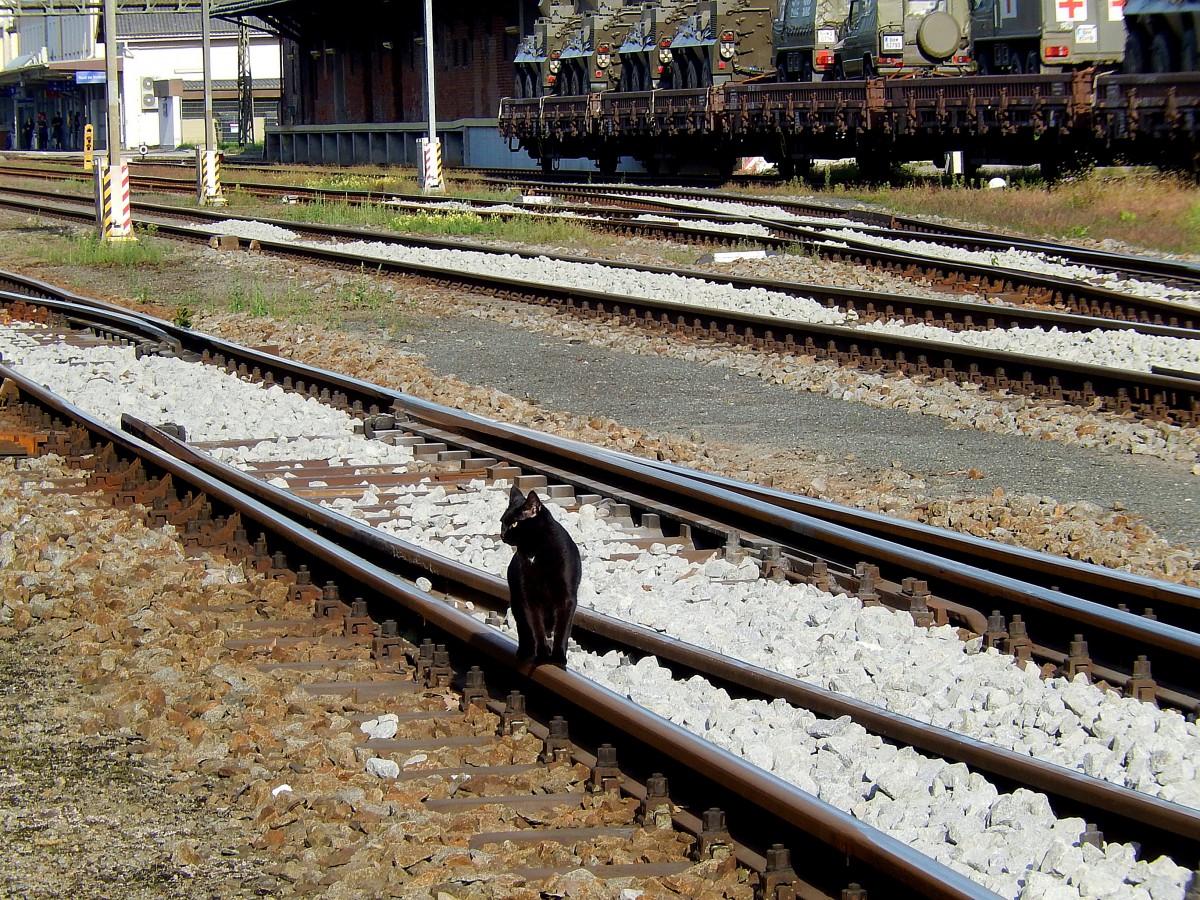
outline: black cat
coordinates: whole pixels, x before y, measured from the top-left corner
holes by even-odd
[[[553,517],[533,491],[526,497],[515,484],[510,493],[510,505],[501,520],[501,539],[516,549],[507,571],[512,609],[518,633],[518,656],[522,659],[565,665],[567,644],[577,604],[577,595],[582,569],[579,549],[567,532]]]

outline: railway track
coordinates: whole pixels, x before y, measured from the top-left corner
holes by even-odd
[[[732,292],[728,306],[706,307],[690,301],[666,301],[637,297],[633,285],[609,291],[595,289],[597,269],[589,269],[578,285],[546,281],[543,262],[551,257],[517,252],[483,252],[479,260],[509,258],[532,261],[530,274],[524,277],[478,274],[457,259],[448,264],[428,263],[421,258],[396,259],[402,249],[459,250],[461,243],[382,236],[372,231],[269,221],[265,224],[301,230],[321,240],[304,243],[255,238],[250,249],[361,271],[366,265],[382,273],[425,280],[554,307],[579,316],[790,355],[799,354],[877,372],[943,378],[1051,401],[1102,407],[1118,414],[1189,425],[1200,416],[1199,382],[1189,371],[1159,362],[1150,373],[1059,360],[1059,351],[1045,351],[1041,356],[992,350],[955,342],[914,338],[902,330],[807,322],[780,315],[745,314],[738,290],[766,287],[805,306],[813,300],[852,313],[854,318],[899,317],[918,322],[962,323],[961,330],[978,327],[974,316],[987,316],[986,325],[1038,321],[1044,327],[1112,330],[1134,326],[1068,318],[1057,320],[1033,311],[1005,311],[997,322],[994,306],[962,308],[928,300],[899,300],[891,296],[792,283],[721,278],[697,271],[698,284],[717,284]],[[231,218],[209,211],[137,206],[139,219],[166,235],[194,241],[217,241],[212,228],[195,228],[195,220],[230,223]],[[9,196],[0,198],[9,207],[90,221],[94,211],[66,201]],[[638,272],[664,276],[673,284],[680,271],[658,267],[605,264],[603,271],[639,278]],[[1185,332],[1140,325],[1135,330],[1163,337],[1180,337]],[[361,253],[345,246],[346,241],[366,241],[375,249]],[[566,265],[596,266],[594,260],[559,258]],[[389,252],[377,250],[381,236]],[[658,294],[642,285],[643,293]]]
[[[185,497],[182,501],[178,499],[178,488],[174,482],[164,476],[157,478],[147,478],[145,470],[137,464],[127,466],[125,462],[115,462],[111,460],[100,467],[107,471],[102,471],[95,480],[95,484],[105,484],[117,493],[123,503],[135,502],[140,503],[153,511],[153,515],[175,521],[178,526],[195,517],[197,508],[202,508],[204,504],[194,497]],[[250,552],[250,546],[255,543],[259,545],[252,567],[274,579],[290,580],[289,571],[278,552],[273,555],[264,553],[261,540],[253,542],[247,537],[237,537],[238,528],[232,527],[233,517],[217,515],[211,517],[207,514],[201,513],[198,518],[201,524],[187,526],[185,530],[189,540],[193,539],[203,543],[209,542],[199,536],[210,529],[202,523],[206,520],[211,523],[211,529],[220,532],[230,537],[231,542],[242,549],[232,551],[231,556],[236,559],[238,554]],[[366,629],[380,634],[391,630],[369,625],[362,615],[364,611],[356,604],[348,608],[342,608],[332,603],[323,603],[328,597],[328,591],[322,593],[322,601],[315,601],[317,607],[329,613],[334,620],[341,619],[342,630],[346,638],[353,642],[356,630],[360,638]],[[1086,780],[1063,789],[1061,793],[1064,800],[1069,796],[1074,796],[1077,803],[1081,803],[1086,810],[1090,804],[1079,800],[1080,796],[1099,796],[1102,800],[1091,803],[1090,812],[1105,812],[1102,821],[1115,821],[1117,830],[1132,827],[1127,823],[1123,826],[1111,815],[1113,804],[1125,811],[1130,800],[1114,800],[1113,792],[1109,789],[1093,786],[1091,790],[1100,792],[1094,795],[1088,790],[1082,788],[1081,784],[1086,785]],[[726,671],[732,668],[743,670],[739,678],[726,674],[722,683],[730,685],[739,685],[739,691],[766,695],[767,690],[773,691],[775,696],[791,696],[794,703],[799,695],[795,691],[801,686],[793,684],[790,688],[791,694],[780,693],[784,690],[778,684],[785,680],[774,678],[776,684],[769,688],[763,686],[771,681],[771,676],[767,673],[754,673],[751,667],[727,667]],[[395,685],[383,685],[376,683],[372,678],[365,681],[343,683],[335,685],[319,682],[313,692],[327,691],[342,693],[353,691],[359,700],[372,696],[390,696],[396,689]],[[1145,806],[1141,815],[1143,819],[1156,820],[1154,827],[1161,827],[1165,815],[1174,826],[1173,830],[1177,837],[1181,828],[1187,833],[1192,826],[1187,824],[1189,820],[1186,815],[1181,819],[1176,817],[1181,814],[1173,807],[1155,809],[1152,802],[1147,807],[1144,800],[1135,800],[1134,803],[1140,803]],[[394,745],[388,743],[389,738],[367,743],[369,749],[382,753],[388,750],[406,753],[415,752],[418,747],[432,747],[438,745],[437,736],[445,740],[445,735],[438,735],[431,741],[427,738],[418,738]],[[292,638],[281,638],[278,634],[268,638],[262,631],[270,632],[273,627],[270,623],[258,623],[259,637],[245,639],[245,645],[238,644],[244,651],[256,642],[263,646],[279,647],[281,641],[290,642]],[[817,700],[822,693],[826,694],[824,702],[831,705],[826,715],[844,715],[849,705],[843,702],[839,705],[839,700],[828,692],[808,691],[808,705],[820,707]],[[643,634],[632,644],[623,644],[627,648],[640,648],[642,652],[660,652],[668,642],[657,636],[645,633],[643,628]],[[443,670],[438,664],[440,656],[432,655],[425,651],[425,666],[430,670],[426,674],[426,688],[435,687],[437,679],[446,677]],[[441,616],[426,608],[421,608],[421,615],[428,621],[438,621],[448,615],[444,610],[452,596],[440,589],[433,589],[432,596],[440,598],[434,605],[442,604]],[[705,654],[698,653],[693,648],[681,658],[677,658],[671,663],[688,671],[705,671],[699,661]],[[601,776],[597,776],[595,766],[590,781],[581,778],[580,782],[596,786],[598,777],[603,782],[603,772],[607,770],[609,779],[617,778],[612,773],[613,766],[602,764],[612,762],[612,751],[606,749],[597,754],[603,758],[603,763],[597,767],[602,770]],[[301,584],[292,590],[307,590],[303,585],[308,585],[308,596],[315,597],[316,591],[311,584],[320,582],[312,574],[302,577],[295,571],[290,573]],[[773,873],[761,877],[768,881],[772,878],[786,880],[790,877],[786,871],[780,873],[779,861],[781,857],[777,851],[766,855],[775,861]],[[883,723],[875,725],[875,730],[886,732],[888,727],[901,730],[905,723],[887,722],[889,718],[893,720],[898,718],[879,715],[876,710],[876,721]],[[414,658],[411,664],[416,666],[419,674],[422,665],[420,645],[409,641],[408,651]],[[927,882],[918,895],[935,896],[955,896],[959,895],[942,893],[946,889],[944,885],[939,885],[935,891]],[[518,804],[518,800],[508,796],[496,801],[493,797],[475,798],[475,804],[499,803],[501,805],[508,803]],[[710,825],[720,817],[713,814],[707,814],[701,818],[700,845],[705,843],[703,826],[706,821]],[[223,502],[226,498],[211,486],[199,485],[205,492],[205,499],[211,503],[214,495],[219,496]],[[474,582],[474,587],[466,596],[477,601],[481,595],[478,586],[480,580],[477,576],[469,581]],[[617,640],[614,631],[606,633],[600,629],[600,639],[609,642]],[[557,677],[557,671],[545,672],[544,667],[535,671],[536,680],[540,680],[542,674]],[[477,837],[479,846],[485,846],[493,837],[486,834]],[[468,642],[476,649],[482,640],[478,635],[472,634]],[[370,595],[374,597],[380,594],[380,587],[373,582],[370,586]],[[330,473],[313,472],[315,478],[325,480],[330,477]],[[461,775],[463,769],[452,765],[437,767],[455,771]],[[37,388],[31,385],[24,385],[21,390],[36,394]],[[611,710],[605,714],[609,720],[623,718]],[[1043,773],[1043,780],[1053,780],[1056,776],[1054,772]],[[430,575],[441,579],[445,578],[445,572],[431,571]],[[1102,840],[1094,830],[1089,833],[1088,840]],[[712,655],[708,654],[709,659],[702,664],[711,667],[714,663]],[[574,740],[576,731],[574,723],[578,717],[572,719],[571,735]],[[582,841],[585,837],[581,834],[572,835],[572,841]],[[171,469],[171,479],[178,478],[179,474],[175,469]],[[772,789],[775,804],[779,803],[778,792]],[[239,521],[246,521],[247,513],[241,511]],[[429,674],[436,667],[440,674],[434,677]],[[1011,753],[1012,758],[1009,763],[1016,765],[1019,761]],[[903,891],[897,893],[888,893],[887,896],[904,896]],[[340,596],[349,596],[345,589],[337,592]],[[870,710],[860,713],[860,717],[869,716]],[[472,802],[468,797],[461,798],[464,804]],[[381,555],[396,557],[395,553],[385,552]],[[326,633],[332,633],[338,630],[335,626],[332,630],[326,628]],[[464,745],[471,743],[471,736],[465,736],[469,739],[463,741]],[[1146,830],[1142,827],[1142,839],[1146,839]],[[671,660],[670,651],[662,655]],[[424,719],[422,715],[414,715],[413,719]],[[503,714],[505,710],[501,708],[501,722],[504,722]],[[728,772],[721,775],[723,780],[728,778]],[[487,775],[487,772],[476,772],[475,775]],[[323,669],[323,666],[314,666],[310,669]],[[122,438],[117,444],[123,444],[127,439]],[[510,691],[508,703],[512,703],[512,695]],[[483,736],[476,734],[472,739],[479,739]],[[437,464],[441,465],[446,461],[438,459]],[[286,668],[287,664],[272,663]],[[752,680],[745,681],[747,672]],[[820,894],[805,894],[805,896],[820,896]],[[537,802],[536,799],[524,801],[530,803]],[[112,454],[98,454],[103,458]],[[913,723],[906,723],[909,728],[914,727]],[[1063,773],[1058,773],[1057,778],[1063,778]],[[889,892],[897,889],[887,886]],[[455,584],[456,590],[461,591],[461,587]],[[479,688],[477,682],[471,690]],[[303,638],[298,638],[298,643],[303,643]],[[379,640],[375,642],[378,653]],[[543,750],[541,755],[546,756],[547,751]],[[676,796],[672,788],[672,800]],[[710,846],[713,835],[709,834]],[[547,731],[547,738],[551,737],[551,733]],[[961,740],[959,744],[970,744]],[[476,846],[476,841],[472,840],[472,846]],[[377,546],[374,553],[380,553]],[[926,737],[925,742],[934,739]],[[1021,776],[1016,776],[1016,780],[1020,781]],[[1104,790],[1109,790],[1108,795],[1104,794]],[[434,586],[430,585],[426,590],[430,590]],[[477,676],[472,676],[473,680],[477,681]],[[404,690],[412,690],[410,685]],[[565,802],[577,802],[573,799]],[[532,838],[530,834],[523,838]],[[546,840],[545,836],[537,840]],[[556,727],[561,733],[561,726]],[[903,877],[910,877],[906,872]],[[393,608],[388,606],[389,613]],[[443,771],[438,775],[446,775]],[[338,621],[331,623],[336,626]],[[589,627],[588,634],[593,630]],[[47,441],[52,439],[47,435]],[[212,483],[218,483],[215,478]],[[234,639],[239,642],[244,639]],[[260,511],[256,516],[261,517]],[[433,682],[428,681],[433,677]],[[1097,819],[1102,819],[1098,814]]]
[[[795,693],[799,687],[793,683],[785,687],[779,685],[788,679],[781,679],[768,673],[754,671],[752,666],[729,667],[713,676],[711,668],[714,664],[713,654],[698,653],[692,649],[672,659],[670,651],[662,652],[666,641],[660,636],[651,634],[642,629],[642,633],[631,640],[627,635],[619,639],[627,642],[620,645],[628,652],[654,652],[671,661],[671,665],[686,672],[704,671],[723,685],[736,685],[739,691],[755,696],[789,696],[795,703],[800,694]],[[474,457],[459,455],[471,451],[457,451],[440,448],[437,443],[426,438],[420,438],[422,445],[428,447],[432,445],[432,452],[423,452],[420,456],[431,461],[436,460],[435,468],[440,466],[456,472],[453,477],[461,481],[464,475],[473,476],[472,471],[463,472],[464,464],[467,459],[472,459],[477,467],[480,458],[477,453]],[[161,497],[168,503],[161,479],[153,483],[143,483],[135,467],[130,467],[134,474],[127,473],[122,477],[113,476],[113,481],[120,481],[126,493],[140,493],[140,501],[156,508],[163,505],[158,502]],[[302,390],[316,394],[328,394],[331,398],[340,393],[344,395],[341,401],[353,407],[356,402],[362,404],[363,396],[356,396],[354,391],[348,390],[352,385],[335,381],[321,383],[320,373],[308,372]],[[805,704],[811,708],[815,706],[826,715],[850,715],[846,710],[854,704],[835,705],[839,699],[826,692],[824,698],[819,691],[809,693],[805,698]],[[358,483],[359,473],[344,472],[340,473],[318,470],[310,472],[310,480],[324,484],[323,490],[329,493],[339,481],[348,481],[353,484]],[[1165,818],[1162,809],[1155,811],[1151,804],[1149,813],[1142,812],[1142,821],[1150,823],[1148,827],[1161,827],[1164,821],[1170,820],[1171,825],[1162,830],[1175,834],[1186,833],[1189,826],[1176,819]],[[389,549],[379,549],[379,539],[365,541],[368,545],[375,544],[373,551],[382,558],[392,560],[403,559],[412,564],[411,550],[399,552],[393,547]],[[1109,795],[1099,794],[1100,799],[1092,803],[1091,811],[1098,812],[1124,806]],[[893,735],[898,727],[894,720],[898,717],[877,716],[873,728],[878,733],[889,734],[888,728],[893,729]],[[371,427],[377,437],[389,437],[384,431],[393,433],[399,431],[395,422],[384,422],[375,419]],[[592,627],[589,622],[589,640],[610,643],[618,640],[614,631],[598,630],[599,637],[592,634]],[[1061,789],[1060,793],[1064,800],[1069,797],[1089,793],[1068,781],[1067,787]],[[248,357],[239,361],[228,357],[224,362],[231,371],[246,370],[246,361],[258,361]],[[439,585],[434,591],[435,595],[448,595],[443,589],[442,579],[446,579],[446,572],[434,570],[429,574],[438,579]],[[479,602],[482,595],[478,586],[480,579],[476,576],[473,589],[469,596],[472,602]],[[259,369],[259,378],[279,379],[281,373]],[[993,761],[989,770],[986,764],[980,767],[986,771],[1002,769],[1004,764]],[[1112,817],[1107,815],[1096,815],[1094,819],[1105,821],[1106,825]],[[497,593],[495,579],[492,579],[491,592],[494,601]],[[1030,780],[1023,774],[1014,778],[1019,783]],[[1118,832],[1123,828],[1130,828],[1130,824],[1120,825],[1119,820],[1115,826]],[[406,432],[403,437],[415,440],[419,435]],[[918,747],[920,740],[905,739],[907,743]],[[749,539],[747,549],[754,550],[754,539]],[[767,551],[762,557],[764,563],[772,556]],[[947,750],[939,750],[950,758],[962,758],[947,754]],[[640,517],[643,522],[647,521],[645,512],[641,512]],[[730,674],[730,668],[742,671]],[[101,332],[108,326],[102,323],[100,327]],[[385,429],[377,427],[383,425],[394,426]],[[293,387],[298,386],[298,381],[292,380]],[[1015,764],[1016,760],[1009,759],[1008,764]],[[822,702],[833,706],[820,707]],[[959,744],[969,744],[969,742],[959,740]],[[955,752],[962,753],[964,749],[960,747]],[[949,735],[950,741],[954,742],[954,735]],[[699,535],[702,529],[696,529],[695,534]],[[1077,658],[1074,663],[1078,665],[1082,662]],[[156,339],[161,336],[155,333],[152,338]],[[440,411],[445,415],[450,415],[449,411]],[[1107,828],[1111,835],[1113,825]],[[926,742],[936,739],[925,737]],[[290,373],[282,378],[292,378]],[[860,713],[859,718],[870,713]],[[144,437],[150,435],[143,430]],[[637,629],[626,629],[628,633]],[[780,693],[786,690],[794,693]],[[332,531],[339,531],[335,526]],[[291,364],[283,364],[286,368]],[[456,585],[456,590],[462,589]],[[910,728],[913,723],[907,723]],[[707,671],[704,666],[710,667]]]
[[[306,674],[298,686],[310,695],[391,709],[405,736],[371,737],[356,744],[374,760],[409,759],[403,779],[421,778],[429,795],[422,803],[432,813],[480,811],[470,848],[504,847],[490,865],[536,883],[583,865],[602,879],[648,879],[690,871],[697,860],[716,863],[697,877],[719,881],[736,861],[769,897],[835,898],[863,888],[885,896],[988,897],[990,892],[872,829],[593,685],[578,675],[551,667],[521,671],[509,642],[444,601],[366,562],[179,463],[92,422],[66,426],[73,413],[31,384],[22,384],[19,398],[8,398],[5,419],[46,451],[60,453],[91,469],[86,489],[112,491],[116,504],[142,504],[152,522],[170,522],[185,532],[184,544],[239,561],[249,574],[288,585],[289,606],[252,617],[227,645],[234,651],[271,653],[261,667]],[[832,851],[808,856],[798,876],[780,838]],[[558,866],[531,865],[546,842],[563,846]],[[303,655],[321,640],[344,653],[310,664]],[[741,839],[766,832],[775,833],[761,853]],[[450,660],[489,664],[486,682],[477,666],[456,671]],[[677,827],[685,838],[655,838],[654,829]],[[364,652],[368,647],[379,671],[363,671]],[[278,813],[292,812],[296,805],[286,798],[275,805]],[[498,765],[477,762],[498,755],[512,761]],[[318,618],[309,625],[299,613],[312,609]],[[329,678],[344,666],[352,678]],[[367,771],[393,772],[379,762]],[[457,700],[461,714],[452,714],[450,700]],[[367,595],[371,602],[342,600]],[[20,380],[6,370],[10,386]],[[16,410],[25,424],[11,422]]]
[[[1161,284],[1160,293],[1195,290],[1200,284],[1200,268],[1167,260],[1103,253],[1042,241],[1009,239],[964,228],[940,229],[920,220],[799,201],[773,201],[727,197],[725,204],[764,208],[763,217],[721,212],[713,195],[699,191],[631,192],[549,182],[502,182],[528,192],[523,200],[553,197],[577,202],[548,208],[532,203],[515,212],[511,202],[470,201],[471,209],[482,215],[510,218],[514,216],[569,215],[595,229],[709,246],[755,244],[772,251],[813,253],[912,279],[924,280],[949,293],[983,294],[995,300],[1083,316],[1190,329],[1200,327],[1200,307],[1138,293],[1131,281]],[[356,205],[384,204],[400,211],[428,211],[429,197],[365,190],[318,188],[228,180],[233,190],[266,200],[338,201]],[[1094,283],[1000,264],[1021,253],[1051,262],[1053,266],[1090,270]],[[194,195],[194,182],[176,176],[134,175],[135,188]],[[49,179],[75,179],[79,173],[68,169],[9,166],[3,172]],[[964,250],[989,260],[954,259],[946,250]],[[960,314],[948,316],[951,322],[961,321]],[[922,236],[922,244],[911,244],[915,236]]]

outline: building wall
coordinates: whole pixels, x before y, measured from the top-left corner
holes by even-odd
[[[284,50],[283,125],[418,122],[426,119],[424,26],[422,4],[377,3],[352,23],[333,6],[300,22],[302,34],[297,43],[287,42]],[[523,0],[501,0],[489,3],[478,0],[466,0],[453,4],[434,4],[434,41],[435,107],[439,121],[496,116],[500,100],[512,92],[512,61],[519,39],[520,7],[529,5]],[[363,20],[373,23],[369,30],[357,26]]]
[[[154,80],[179,79],[199,82],[203,77],[203,54],[199,39],[179,39],[129,40],[129,53],[124,60],[124,70],[121,76],[123,104],[124,147],[136,147],[143,143],[151,147],[159,145],[162,129],[160,104],[143,106],[142,82],[145,77]],[[251,39],[250,48],[250,68],[253,79],[274,79],[280,77],[280,57],[278,44],[273,38]],[[236,80],[238,67],[236,38],[210,39],[210,73],[212,80]],[[185,131],[182,143],[193,142]],[[256,135],[262,135],[261,127],[256,123]]]

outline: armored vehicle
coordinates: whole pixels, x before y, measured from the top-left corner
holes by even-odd
[[[775,0],[699,0],[692,12],[684,17],[670,40],[671,63],[660,75],[660,88],[705,88],[734,80],[743,81],[767,75],[773,66],[772,29],[776,4]]]
[[[773,24],[776,76],[778,81],[809,81],[820,80],[833,70],[836,55],[835,48],[844,36],[849,0],[783,0],[781,14]]]
[[[1116,68],[1124,56],[1125,34],[1121,0],[975,0],[972,18],[974,54],[980,74],[1000,73],[1027,74],[1092,67]]]
[[[550,47],[551,57],[558,52],[560,93],[566,95],[593,93],[616,89],[620,81],[621,58],[619,52],[620,42],[636,21],[641,11],[640,6],[616,0],[602,0],[591,10],[586,11],[562,35],[563,42],[560,48]]]
[[[660,77],[666,72],[668,85],[671,80],[671,67],[673,59],[670,49],[671,38],[684,18],[694,7],[694,2],[668,2],[654,3],[646,2],[641,5],[638,19],[632,25],[619,47],[620,67],[620,91],[647,91],[660,87]]]
[[[1123,8],[1126,37],[1123,65],[1124,71],[1131,74],[1197,71],[1200,66],[1200,55],[1197,36],[1200,31],[1200,0],[1128,0]]]
[[[834,79],[900,75],[974,74],[975,66],[971,53],[971,20],[969,0],[850,0],[844,37],[838,47],[831,75]]]
[[[557,56],[552,57],[552,51],[558,52],[569,29],[578,19],[574,3],[542,3],[542,10],[545,14],[534,22],[533,31],[521,40],[514,61],[514,93],[517,98],[533,98],[560,92],[559,78],[561,70],[561,63]]]

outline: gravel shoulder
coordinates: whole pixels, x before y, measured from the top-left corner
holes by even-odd
[[[451,317],[423,321],[413,329],[413,346],[436,374],[454,375],[474,385],[497,389],[545,407],[587,417],[603,416],[641,430],[683,434],[699,442],[738,443],[773,460],[790,454],[807,460],[840,460],[839,474],[884,480],[892,468],[917,476],[925,485],[912,487],[935,499],[1003,493],[1049,496],[1061,502],[1084,500],[1101,507],[1135,509],[1153,529],[1172,539],[1187,543],[1200,533],[1200,480],[1191,474],[1189,465],[946,425],[940,420],[776,386],[723,367],[665,357],[626,353],[583,343],[577,338],[543,332],[532,336],[523,330],[479,318]]]

